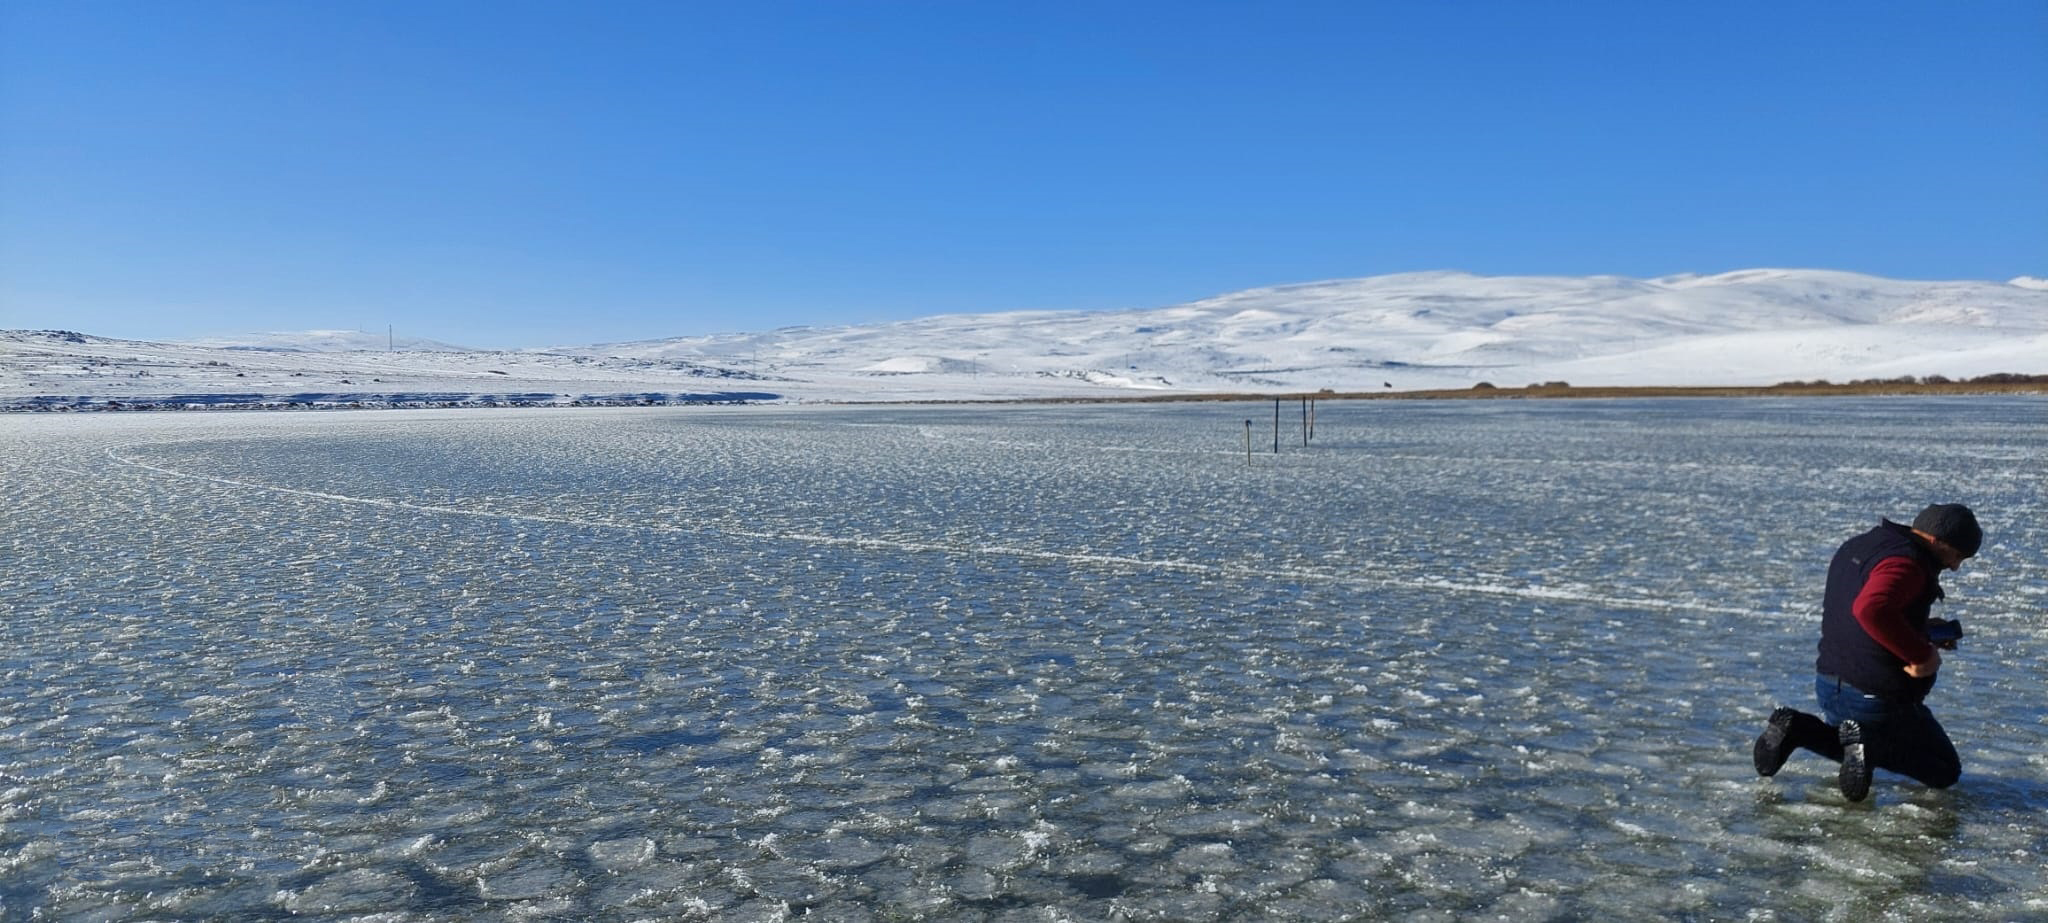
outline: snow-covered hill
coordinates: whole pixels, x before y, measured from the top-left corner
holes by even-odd
[[[1415,273],[1254,289],[1170,307],[1101,312],[1033,312],[947,315],[879,325],[781,330],[505,352],[478,352],[436,343],[404,341],[391,351],[380,334],[272,334],[171,344],[116,340],[66,333],[11,331],[0,335],[0,404],[48,394],[119,400],[168,395],[491,395],[555,401],[626,395],[772,394],[795,400],[877,400],[1078,396],[1142,393],[1417,389],[1564,381],[1577,385],[1763,385],[1786,381],[2048,373],[2048,290],[2027,276],[2008,283],[1903,281],[1835,271],[1753,270],[1704,277],[1487,277],[1455,272]]]
[[[2048,292],[1997,282],[1903,282],[1843,272],[1762,270],[1644,280],[1610,277],[1485,277],[1453,272],[1416,273],[1256,289],[1165,308],[1093,313],[1040,312],[943,316],[883,325],[696,337],[556,350],[559,354],[715,361],[741,357],[783,375],[866,376],[879,388],[906,390],[913,380],[984,392],[1036,378],[1088,383],[1089,388],[1168,391],[1413,389],[1563,380],[1586,385],[1741,385],[1817,379],[1844,380],[1937,374],[1957,378],[1997,372],[2048,373]]]

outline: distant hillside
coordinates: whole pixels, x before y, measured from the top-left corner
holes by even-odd
[[[1961,382],[1996,373],[2048,374],[2048,289],[2024,277],[2011,283],[1906,281],[1820,270],[1753,270],[1706,276],[1487,277],[1458,272],[1414,273],[1253,289],[1174,306],[1103,312],[1032,312],[944,315],[888,324],[779,330],[506,352],[473,351],[443,343],[345,331],[261,334],[178,343],[146,343],[60,331],[0,331],[0,404],[53,396],[84,401],[203,395],[306,396],[377,403],[395,395],[518,397],[520,402],[567,403],[590,399],[666,402],[708,394],[818,401],[1092,397],[1154,394],[1420,391],[1565,382],[1582,387],[1763,386],[1792,381],[1863,381],[1935,376]]]
[[[1932,374],[1961,379],[1997,372],[2048,372],[2048,291],[2003,283],[1900,281],[1837,271],[1755,270],[1708,276],[1685,275],[1646,280],[1617,277],[1488,277],[1456,272],[1415,273],[1254,289],[1170,307],[1091,313],[1035,312],[934,317],[891,324],[679,338],[558,350],[562,354],[713,361],[742,357],[765,373],[864,376],[906,388],[911,380],[983,379],[979,390],[1029,378],[1054,378],[1097,388],[1157,391],[1228,391],[1460,387],[1484,380],[1515,384],[1559,380],[1601,385],[1765,385],[1791,379],[1860,379]]]

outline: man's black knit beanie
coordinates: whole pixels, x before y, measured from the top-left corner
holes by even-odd
[[[1963,504],[1937,504],[1928,506],[1913,521],[1912,528],[1930,534],[1968,557],[1974,556],[1982,545],[1983,533],[1972,511]]]

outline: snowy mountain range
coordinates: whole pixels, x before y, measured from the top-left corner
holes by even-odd
[[[119,340],[62,331],[0,332],[0,407],[32,402],[189,399],[218,403],[497,399],[547,403],[628,397],[665,401],[734,397],[806,401],[1031,398],[1183,393],[1413,390],[1563,381],[1576,385],[1765,385],[1786,381],[2048,373],[2048,280],[2024,277],[2006,283],[1901,281],[1833,270],[1755,270],[1704,276],[1487,277],[1457,272],[1413,273],[1255,289],[1168,307],[1100,312],[1026,312],[946,315],[878,325],[819,327],[513,351],[481,351],[385,334],[323,331],[159,343]]]

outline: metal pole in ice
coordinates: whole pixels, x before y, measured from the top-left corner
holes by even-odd
[[[1245,419],[1245,439],[1247,467],[1251,466],[1252,462],[1252,437],[1253,421],[1249,419]]]
[[[1280,429],[1281,399],[1276,398],[1274,404],[1273,445],[1273,453],[1278,455],[1280,446]]]
[[[1301,399],[1302,431],[1303,447],[1308,447],[1310,438],[1309,421],[1308,398],[1304,395]]]

